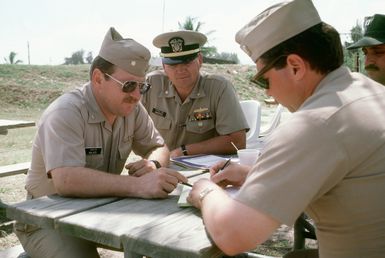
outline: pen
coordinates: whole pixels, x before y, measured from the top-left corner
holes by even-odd
[[[180,182],[180,184],[185,185],[191,187],[192,187],[194,186],[188,183]]]
[[[222,171],[223,170],[230,164],[231,158],[229,158],[224,164],[220,170],[218,172]]]

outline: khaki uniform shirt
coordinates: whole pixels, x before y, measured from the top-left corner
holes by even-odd
[[[165,71],[154,71],[148,75],[148,79],[153,87],[142,97],[142,102],[148,112],[153,120],[156,127],[161,134],[170,150],[177,148],[183,144],[189,144],[203,141],[220,135],[224,135],[249,128],[240,105],[238,98],[232,85],[229,81],[222,77],[213,75],[201,75],[196,85],[191,93],[183,103],[179,97],[174,87],[164,72]]]
[[[85,167],[116,174],[121,173],[127,158],[132,150],[138,155],[145,156],[153,149],[164,145],[164,141],[148,116],[140,102],[135,109],[127,117],[118,117],[113,126],[108,123],[95,100],[90,84],[86,84],[81,88],[72,91],[63,95],[53,102],[42,115],[38,125],[38,130],[33,143],[31,168],[28,172],[26,183],[26,190],[35,197],[56,193],[52,181],[46,174],[53,169],[60,167]]]
[[[320,83],[312,96],[306,100],[297,112],[293,113],[290,119],[275,130],[271,136],[246,181],[235,198],[245,204],[270,215],[277,220],[288,225],[292,225],[301,212],[305,211],[314,220],[321,258],[384,257],[385,251],[385,130],[385,87],[360,74],[350,73],[347,68],[341,67],[331,73]]]

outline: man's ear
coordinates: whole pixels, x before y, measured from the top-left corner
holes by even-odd
[[[199,52],[198,55],[198,60],[200,64],[201,66],[203,62],[203,56],[201,52]]]
[[[95,68],[92,73],[91,80],[92,80],[92,84],[96,86],[99,86],[102,82],[102,81],[104,78],[104,74],[97,68]]]
[[[290,54],[287,58],[287,64],[292,74],[295,78],[295,79],[299,80],[303,78],[306,72],[306,69],[307,67],[304,60],[298,55],[294,54]]]

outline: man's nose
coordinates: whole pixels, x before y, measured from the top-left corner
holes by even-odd
[[[369,54],[368,53],[365,57],[365,66],[367,66],[369,64],[374,64],[376,63],[376,59],[375,55]]]

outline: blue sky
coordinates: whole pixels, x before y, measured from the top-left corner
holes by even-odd
[[[104,36],[109,27],[113,26],[125,37],[131,37],[149,48],[153,56],[158,56],[159,50],[152,45],[152,39],[160,33],[178,29],[178,22],[183,22],[187,16],[195,17],[203,23],[202,32],[214,31],[209,37],[210,43],[218,48],[218,52],[230,52],[237,53],[242,63],[251,64],[249,58],[240,49],[234,38],[236,32],[245,24],[264,9],[281,0],[240,0],[236,1],[220,0],[115,0],[106,1],[98,0],[68,0],[64,1],[50,0],[0,0],[0,63],[4,63],[4,59],[12,51],[17,52],[17,58],[28,64],[28,42],[31,64],[49,64],[54,65],[63,63],[65,57],[69,57],[74,52],[81,49],[93,52],[93,56],[97,55]],[[382,0],[313,0],[322,20],[332,25],[341,33],[349,33],[350,29],[357,23],[362,24],[364,17],[379,13],[385,14],[385,5]]]

